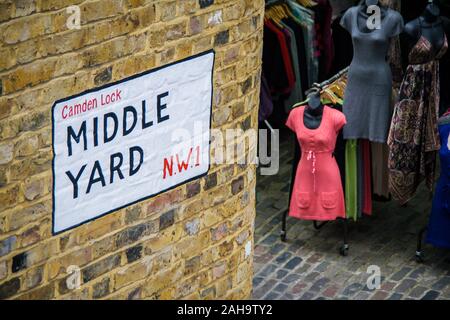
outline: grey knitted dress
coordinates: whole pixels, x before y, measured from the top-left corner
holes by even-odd
[[[404,25],[401,15],[396,10],[388,9],[381,21],[381,28],[372,30],[364,33],[358,23],[359,6],[349,8],[342,18],[341,24],[352,36],[354,51],[354,57],[349,70],[347,86],[344,99],[343,111],[347,119],[347,124],[344,128],[344,139],[367,139],[373,142],[386,143],[391,117],[392,72],[386,60],[388,52],[390,38],[398,35],[402,32]]]

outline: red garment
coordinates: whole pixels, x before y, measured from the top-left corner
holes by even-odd
[[[316,55],[319,59],[320,74],[319,79],[320,81],[324,80],[330,76],[331,69],[334,58],[334,44],[332,36],[332,20],[333,10],[329,0],[314,0],[318,4],[312,8],[315,13],[315,43]]]
[[[371,164],[370,141],[365,139],[364,138],[361,142],[363,161],[363,172],[364,176],[363,179],[364,183],[363,204],[362,212],[368,215],[372,215],[372,191],[371,170]]]
[[[345,208],[345,203],[342,182],[339,169],[335,159],[332,154],[335,148],[337,136],[339,132],[346,122],[344,114],[325,105],[323,112],[322,120],[319,128],[313,130],[307,128],[303,123],[305,107],[300,107],[293,109],[290,113],[286,124],[291,130],[295,132],[301,146],[302,154],[297,170],[290,205],[289,215],[296,218],[306,220],[324,221],[333,220],[340,217],[344,219],[346,215]]]
[[[277,36],[282,53],[284,62],[285,70],[288,80],[289,86],[280,93],[284,94],[290,94],[293,89],[295,85],[295,76],[288,46],[287,45],[287,40],[285,34],[281,31],[269,20],[265,20],[265,25],[273,32],[277,35]]]

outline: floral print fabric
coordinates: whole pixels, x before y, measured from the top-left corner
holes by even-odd
[[[443,47],[434,56],[432,46],[428,40],[422,36],[410,53],[410,64],[407,69],[406,74],[400,89],[399,101],[395,107],[388,142],[390,148],[389,157],[390,180],[389,185],[392,196],[402,204],[407,203],[414,195],[419,184],[424,180],[431,192],[435,180],[436,160],[437,152],[440,148],[439,136],[437,123],[439,110],[439,59],[444,55],[448,48],[448,42],[446,37]]]

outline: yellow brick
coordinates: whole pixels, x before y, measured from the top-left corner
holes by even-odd
[[[120,269],[114,276],[114,289],[116,290],[146,277],[151,273],[153,261],[149,257],[145,257],[142,261],[130,266],[126,266]]]
[[[72,265],[81,267],[88,263],[92,260],[92,250],[89,246],[75,251],[52,260],[47,264],[48,271],[47,275],[49,280],[53,279],[61,274],[66,276],[67,268]]]

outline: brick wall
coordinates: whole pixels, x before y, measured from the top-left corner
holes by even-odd
[[[51,106],[58,99],[214,48],[216,52],[214,76],[213,128],[241,128],[245,130],[257,127],[262,40],[263,0],[257,0],[31,0],[2,0],[0,6],[0,299],[111,299],[245,298],[250,295],[252,275],[252,252],[255,192],[255,167],[251,165],[214,165],[207,176],[145,201],[118,211],[56,236],[52,236]],[[71,30],[66,26],[69,5],[78,5],[81,10],[81,28]],[[68,270],[71,265],[80,267],[81,288],[71,289],[68,278],[79,273]]]

